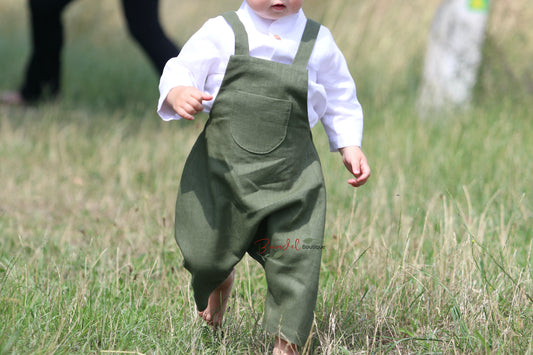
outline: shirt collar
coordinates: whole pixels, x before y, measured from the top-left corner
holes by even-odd
[[[242,20],[249,22],[248,24],[253,25],[259,32],[267,34],[274,29],[278,33],[281,35],[293,31],[297,27],[301,27],[305,23],[306,19],[305,15],[301,9],[295,14],[283,17],[277,20],[271,20],[265,19],[257,15],[249,6],[245,0],[240,7],[239,12],[243,14],[245,18]]]

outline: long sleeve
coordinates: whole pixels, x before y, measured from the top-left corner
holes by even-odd
[[[314,107],[314,112],[319,116],[328,137],[331,151],[335,151],[342,147],[354,145],[361,146],[363,129],[363,115],[362,108],[357,98],[355,83],[350,73],[344,56],[336,44],[329,30],[322,25],[309,66],[310,77],[310,85],[316,85],[315,90],[310,90],[310,100]]]
[[[177,86],[192,86],[200,90],[205,91],[214,96],[218,93],[219,85],[224,75],[229,57],[234,51],[234,36],[232,30],[222,17],[208,20],[186,43],[178,56],[169,60],[166,65],[160,80],[159,87],[160,94],[157,111],[161,118],[165,121],[182,118],[164,101],[171,89]],[[212,102],[204,102],[204,110],[209,111],[212,103]]]

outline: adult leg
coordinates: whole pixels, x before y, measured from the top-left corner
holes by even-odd
[[[159,0],[121,0],[129,31],[132,36],[143,49],[158,72],[161,74],[166,63],[169,59],[179,54],[179,48],[167,37],[160,24],[158,11],[159,5]]]
[[[63,26],[61,20],[62,11],[71,0],[29,0],[29,5],[31,16],[32,52],[26,69],[24,82],[21,87],[20,92],[23,100],[28,102],[35,101],[41,98],[45,93],[54,96],[58,94],[60,89],[60,79],[61,51],[63,43]]]

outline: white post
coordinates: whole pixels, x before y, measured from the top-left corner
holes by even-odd
[[[473,88],[476,82],[478,72],[482,57],[482,48],[485,37],[485,32],[489,11],[489,0],[444,0],[434,17],[428,42],[422,81],[417,104],[421,115],[432,112],[458,108],[468,105],[471,100]]]

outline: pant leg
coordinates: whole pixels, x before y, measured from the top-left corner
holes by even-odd
[[[264,326],[268,332],[279,335],[289,341],[299,345],[304,345],[309,335],[313,322],[318,290],[325,220],[325,191],[321,189],[310,194],[303,204],[295,204],[290,208],[279,211],[268,217],[266,237],[269,241],[268,254],[261,262],[264,268],[267,282],[267,294],[265,303]],[[265,243],[256,246],[265,249]]]
[[[29,0],[29,5],[31,16],[31,26],[32,50],[26,70],[25,74],[25,78],[20,90],[22,97],[27,101],[35,101],[41,98],[43,94],[57,95],[60,89],[61,51],[63,43],[63,26],[61,21],[61,17],[63,10],[72,0]]]
[[[129,31],[132,36],[143,49],[157,71],[161,74],[166,63],[169,59],[179,54],[179,49],[166,35],[161,26],[158,13],[159,0],[121,0]]]

